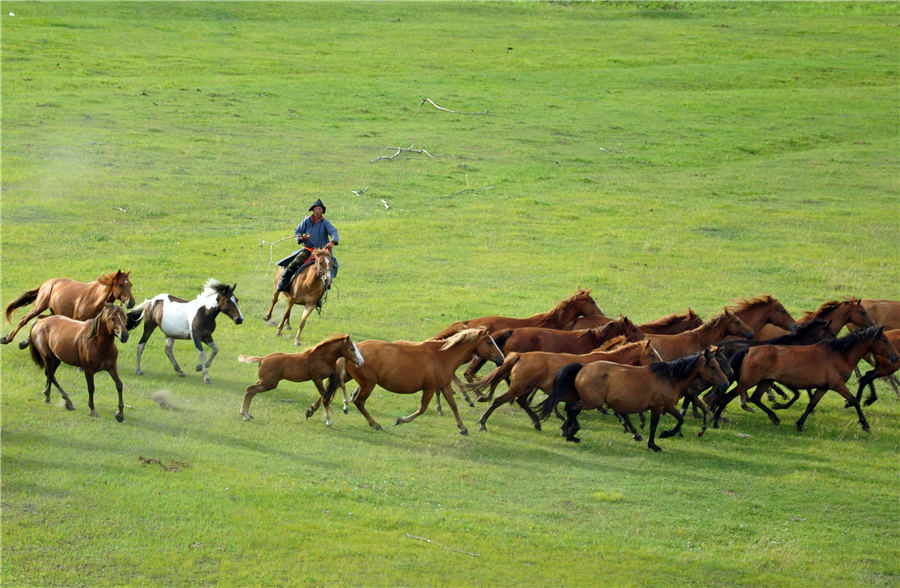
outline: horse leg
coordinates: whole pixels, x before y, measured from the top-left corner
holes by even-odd
[[[256,383],[246,387],[245,394],[240,412],[244,420],[248,421],[254,418],[249,412],[249,407],[253,398],[256,394],[270,390],[277,386],[277,380],[274,385],[270,385],[269,382],[264,382],[260,378]]]
[[[116,386],[118,397],[118,410],[114,418],[119,422],[123,422],[124,418],[123,386],[123,384],[117,372],[117,367],[114,365],[108,372]]]
[[[639,433],[630,420],[629,415],[624,413],[616,413],[616,415],[621,417],[623,425],[626,427],[627,431],[632,433],[634,441],[638,441],[638,442],[642,440],[642,435]]]
[[[206,365],[207,365],[205,354],[201,341],[196,341],[196,347],[198,352],[200,364],[198,367],[200,367],[203,374],[203,382],[208,384],[210,381]]]
[[[827,388],[818,388],[814,394],[811,394],[809,404],[800,418],[796,423],[798,431],[802,431],[806,419],[813,411],[815,407],[827,391]]]
[[[307,304],[304,309],[297,331],[294,341],[294,346],[299,346],[301,339],[301,333],[304,327],[308,317],[315,308],[315,303],[311,304]]]
[[[441,389],[441,391],[453,413],[461,435],[468,435],[468,431],[463,423],[458,411],[457,405],[453,396],[453,392],[449,385],[446,387]]]
[[[708,426],[708,416],[709,412],[705,404],[697,395],[691,392],[685,397],[685,402],[689,401],[693,404],[695,413],[697,412],[698,406],[701,413],[702,419],[701,429],[698,433],[698,437],[702,437]],[[685,413],[683,411],[679,414],[683,417]]]
[[[405,417],[398,417],[395,423],[395,427],[400,424],[407,423],[411,421],[421,414],[424,413],[427,407],[435,393],[435,389],[427,389],[423,391],[419,408],[413,413]]]
[[[465,388],[459,378],[454,373],[453,379],[453,383],[455,383],[461,394],[470,407],[474,408],[475,406],[473,402],[468,395]]]
[[[306,415],[307,419],[313,415],[320,405],[324,406],[326,426],[330,427],[334,426],[331,419],[331,405],[330,400],[326,402],[325,399],[326,391],[322,384],[321,380],[315,378],[311,378],[316,387],[320,395],[320,396],[307,411]]]
[[[680,433],[684,420],[681,414],[674,407],[670,407],[665,411],[677,419],[677,423],[675,427],[671,429],[662,431],[659,436],[661,438],[665,438],[672,437],[676,435],[680,435]]]
[[[36,317],[42,312],[48,308],[48,301],[45,297],[44,301],[36,300],[33,307],[19,322],[12,332],[4,337],[0,337],[0,344],[7,344],[12,341],[18,332],[31,320]]]
[[[154,331],[158,326],[151,317],[148,316],[144,322],[144,326],[142,335],[137,345],[137,354],[136,375],[144,375],[141,369],[141,359],[143,351],[147,342]]]
[[[204,371],[203,369],[204,367],[208,368],[211,364],[214,358],[217,354],[219,350],[217,346],[211,339],[208,343],[208,345],[212,351],[205,363],[197,366],[195,371]]]
[[[847,403],[855,407],[858,415],[860,425],[865,432],[870,432],[870,428],[866,419],[862,412],[861,406],[860,404],[849,390],[844,383],[839,383],[832,388],[847,400]]]
[[[184,373],[177,362],[174,356],[173,349],[175,339],[171,337],[167,337],[165,345],[165,352],[177,374],[181,377],[185,377]]]
[[[487,361],[477,355],[470,361],[470,362],[467,368],[464,373],[464,376],[468,382],[473,382],[475,379],[478,371]]]
[[[364,386],[361,382],[360,385],[351,397],[354,404],[367,421],[370,427],[380,431],[383,428],[374,420],[365,407],[365,403],[374,388],[374,383],[368,383]]]
[[[775,413],[762,402],[762,397],[765,392],[771,388],[771,383],[763,382],[756,386],[756,388],[751,396],[749,400],[760,408],[770,419],[776,426],[780,424],[780,419]]]
[[[45,392],[45,402],[50,403],[50,387],[51,383],[56,386],[56,387],[65,401],[65,406],[67,410],[74,410],[73,404],[69,396],[62,388],[55,377],[55,373],[60,364],[60,360],[54,356],[45,357],[45,374],[47,378],[47,382]]]
[[[275,306],[278,300],[281,293],[276,287],[273,296],[270,306],[268,310],[265,314],[263,318],[264,321],[269,321],[273,312]],[[280,273],[276,277],[276,282],[280,279]]]
[[[289,319],[294,303],[292,296],[288,296],[287,299],[286,309],[278,326],[276,331],[276,335],[281,337],[282,331]]]
[[[651,410],[651,420],[648,447],[656,452],[660,452],[662,449],[656,444],[654,440],[661,413],[659,409],[655,408]]]
[[[435,395],[436,407],[436,411],[439,416],[443,416],[442,405],[441,406],[440,394]]]
[[[539,431],[541,430],[541,422],[538,416],[531,407],[529,400],[527,395],[519,395],[516,399],[516,401],[519,405],[532,420],[534,428]]]
[[[99,414],[96,412],[93,399],[95,386],[94,381],[94,376],[93,372],[85,371],[85,377],[87,385],[89,397],[89,401],[90,417],[99,417]]]
[[[566,419],[561,427],[562,435],[569,441],[576,443],[580,443],[580,439],[574,435],[581,429],[576,416],[582,411],[582,403],[579,399],[578,401],[567,402],[565,405]]]
[[[731,392],[723,395],[722,397],[715,406],[713,422],[713,428],[719,428],[719,422],[722,413],[729,402],[730,402],[741,393],[746,391],[747,388],[739,385]]]

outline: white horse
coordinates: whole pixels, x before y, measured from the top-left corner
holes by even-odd
[[[144,320],[144,330],[137,347],[137,375],[143,375],[141,368],[141,357],[146,342],[158,326],[166,337],[165,352],[178,375],[184,377],[185,375],[175,359],[173,352],[174,340],[192,340],[198,352],[200,363],[195,370],[202,371],[204,384],[210,382],[207,369],[218,352],[218,348],[212,338],[212,334],[216,327],[215,320],[219,313],[223,312],[237,324],[242,324],[243,318],[234,291],[236,284],[229,286],[211,278],[206,283],[202,292],[192,301],[183,300],[164,293],[145,301],[128,313],[128,328],[132,329]],[[207,361],[202,343],[210,347],[212,351]]]

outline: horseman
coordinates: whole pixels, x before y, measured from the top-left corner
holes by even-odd
[[[313,250],[317,248],[325,248],[331,253],[332,247],[339,244],[339,235],[337,229],[324,216],[326,208],[320,198],[308,209],[312,214],[304,218],[295,229],[295,235],[298,243],[303,247],[278,264],[282,265],[287,260],[291,260],[287,264],[277,287],[277,291],[288,292],[293,278],[298,269],[308,260]],[[333,262],[332,277],[336,276],[338,267],[337,260],[332,256]]]

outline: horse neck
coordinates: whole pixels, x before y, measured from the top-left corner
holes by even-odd
[[[480,341],[477,337],[471,341],[464,343],[459,343],[441,352],[448,360],[452,365],[454,371],[473,355]]]
[[[851,368],[857,365],[862,358],[864,356],[868,353],[875,339],[871,338],[869,339],[861,339],[855,343],[850,347],[842,352],[836,352],[846,363]]]
[[[698,336],[698,341],[703,342],[704,346],[714,343],[723,339],[728,329],[729,321],[724,317],[718,319],[714,318],[694,330]]]
[[[535,320],[538,326],[543,326],[562,329],[575,322],[578,315],[577,309],[573,303],[567,300],[562,302],[554,308],[546,312],[531,317],[531,320]]]
[[[734,313],[742,321],[755,333],[761,329],[764,325],[768,323],[771,316],[771,306],[760,304],[743,309]]]

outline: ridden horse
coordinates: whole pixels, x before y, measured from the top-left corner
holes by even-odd
[[[541,419],[546,419],[560,401],[566,401],[567,419],[563,426],[563,433],[569,441],[579,442],[575,434],[579,429],[577,415],[582,410],[607,406],[623,417],[624,422],[638,442],[642,437],[631,423],[627,415],[651,410],[651,423],[648,447],[656,451],[662,450],[654,442],[660,415],[666,411],[677,419],[677,427],[660,433],[662,439],[679,433],[683,423],[683,417],[676,407],[678,400],[694,380],[701,377],[717,385],[726,386],[728,381],[715,358],[715,350],[708,348],[696,354],[670,361],[658,361],[645,366],[630,366],[604,361],[587,364],[573,363],[562,368],[555,378],[552,393],[536,408]]]
[[[332,272],[333,260],[330,250],[323,248],[313,249],[310,257],[311,261],[302,267],[293,278],[289,292],[281,292],[277,289],[277,285],[285,268],[280,266],[274,277],[276,286],[270,306],[263,318],[264,322],[270,320],[274,308],[281,294],[286,297],[286,308],[282,318],[277,328],[277,335],[281,336],[283,328],[287,325],[290,331],[289,321],[292,309],[295,304],[304,304],[304,309],[294,341],[294,345],[300,345],[301,333],[309,316],[315,308],[333,279]]]
[[[749,340],[753,338],[754,333],[738,316],[726,307],[723,312],[709,319],[697,328],[675,334],[652,334],[647,336],[662,359],[667,361],[698,353],[701,350],[730,336],[742,337]]]
[[[184,377],[184,373],[174,357],[173,348],[175,340],[191,340],[199,354],[200,363],[195,370],[203,372],[203,383],[209,383],[210,379],[207,370],[218,352],[218,347],[212,339],[212,334],[216,327],[216,319],[219,313],[223,312],[237,324],[243,323],[243,316],[238,305],[238,300],[234,293],[236,285],[228,286],[210,277],[206,283],[202,292],[191,302],[163,293],[143,302],[128,314],[128,327],[133,330],[143,319],[144,327],[142,336],[137,346],[137,361],[136,374],[143,375],[141,368],[141,358],[146,342],[158,326],[166,337],[165,352],[176,372],[179,376]],[[211,348],[212,352],[207,360],[203,347],[204,343]]]
[[[495,337],[502,331],[506,329],[528,327],[539,327],[571,330],[577,318],[582,316],[603,315],[602,311],[591,296],[591,289],[586,290],[579,287],[572,296],[560,302],[551,310],[524,318],[518,318],[499,316],[488,316],[462,321],[458,321],[446,327],[436,334],[432,339],[441,339],[467,328],[487,327],[491,335]],[[463,374],[468,382],[474,380],[477,372],[485,363],[481,358],[475,357]]]
[[[593,351],[608,341],[619,336],[625,336],[628,342],[644,339],[644,335],[627,317],[621,316],[619,318],[601,327],[590,329],[574,331],[533,327],[527,327],[512,329],[510,335],[501,343],[497,341],[504,353],[515,352],[544,351],[581,354]]]
[[[435,393],[441,393],[454,414],[460,433],[466,436],[468,432],[461,419],[450,386],[455,370],[475,354],[498,365],[505,359],[486,327],[461,330],[442,341],[432,339],[421,342],[398,341],[390,342],[371,340],[360,342],[358,347],[365,360],[365,365],[355,366],[339,360],[329,383],[329,389],[333,390],[346,381],[345,372],[358,383],[358,387],[352,395],[352,401],[371,427],[381,431],[381,427],[366,410],[365,403],[376,384],[389,391],[400,394],[410,394],[423,391],[419,410],[406,417],[397,418],[396,425],[409,422],[425,411]],[[333,394],[325,393],[330,400]]]
[[[886,358],[875,356],[874,361],[874,369],[859,377],[859,386],[856,398],[858,403],[860,401],[864,387],[868,385],[871,392],[863,404],[867,406],[871,405],[877,398],[873,381],[879,378],[888,378],[895,392],[900,396],[900,390],[898,388],[893,375],[900,367],[900,361],[889,362]],[[900,329],[885,330],[885,335],[894,347],[896,349],[900,350]]]
[[[548,395],[552,392],[553,381],[558,371],[566,365],[573,363],[586,364],[601,360],[630,365],[645,365],[659,359],[648,340],[626,343],[610,351],[599,351],[585,354],[559,353],[539,351],[507,353],[504,363],[480,381],[464,385],[469,391],[479,395],[479,401],[490,401],[495,389],[499,382],[506,380],[509,384],[507,392],[497,397],[478,421],[481,430],[486,430],[486,420],[499,406],[515,400],[531,418],[535,429],[541,430],[541,422],[528,403],[532,393],[539,389]],[[479,394],[490,386],[490,392],[483,396]]]
[[[337,360],[342,356],[360,366],[364,364],[364,359],[348,334],[340,334],[326,339],[315,346],[302,352],[293,354],[276,352],[263,357],[240,355],[238,359],[243,363],[259,363],[257,383],[247,386],[240,413],[246,421],[252,419],[249,409],[252,399],[256,394],[274,389],[281,380],[300,382],[311,380],[315,385],[320,395],[316,402],[315,408],[311,407],[307,412],[308,419],[326,396],[326,390],[321,382],[334,371]],[[326,426],[332,426],[330,406],[330,402],[325,402]]]
[[[754,298],[739,301],[728,309],[741,319],[754,333],[754,338],[758,339],[763,327],[770,324],[783,329],[790,331],[796,328],[796,322],[782,304],[775,298],[768,293]]]
[[[828,320],[831,331],[838,334],[845,325],[851,324],[862,329],[876,325],[859,298],[849,298],[842,301],[828,301],[821,304],[818,309],[804,313],[797,322],[804,323],[819,318]],[[787,334],[784,329],[771,325],[766,325],[756,339],[768,339]]]
[[[855,407],[863,430],[869,432],[869,427],[858,401],[847,388],[846,383],[854,367],[865,354],[870,351],[892,363],[900,359],[895,349],[884,333],[884,327],[870,327],[840,338],[809,345],[794,346],[762,345],[751,347],[735,356],[733,364],[737,386],[718,403],[715,411],[714,426],[718,426],[718,419],[728,402],[756,385],[750,400],[764,411],[776,425],[780,422],[777,416],[760,401],[765,385],[770,382],[778,381],[793,389],[815,389],[806,410],[797,422],[797,428],[801,432],[805,421],[827,390],[834,390],[844,397],[848,404]]]
[[[118,410],[114,417],[120,422],[124,420],[123,384],[117,373],[117,361],[118,351],[114,340],[118,339],[123,343],[128,340],[127,321],[125,313],[119,306],[107,302],[97,316],[87,321],[81,321],[58,315],[42,316],[32,327],[27,345],[34,363],[45,370],[46,380],[44,392],[45,402],[50,403],[50,384],[55,385],[65,401],[67,410],[74,410],[72,402],[55,377],[55,373],[61,362],[83,368],[88,390],[90,414],[94,417],[99,416],[94,407],[94,374],[103,371],[108,372],[115,384],[118,394]]]
[[[13,310],[33,302],[34,306],[20,321],[13,331],[7,336],[0,338],[0,344],[8,344],[27,323],[42,312],[48,309],[54,314],[82,321],[94,318],[103,310],[105,304],[120,300],[130,309],[136,304],[132,292],[132,284],[129,277],[131,273],[119,271],[99,276],[97,280],[85,283],[63,278],[53,278],[43,283],[39,288],[27,291],[7,306],[5,312],[7,322],[11,322],[11,315]],[[27,346],[27,342],[20,345],[22,349]]]
[[[703,321],[691,308],[680,314],[674,313],[636,326],[646,334],[676,334],[702,325]],[[592,328],[605,325],[613,320],[613,318],[596,315],[582,317],[576,320],[573,330]]]

